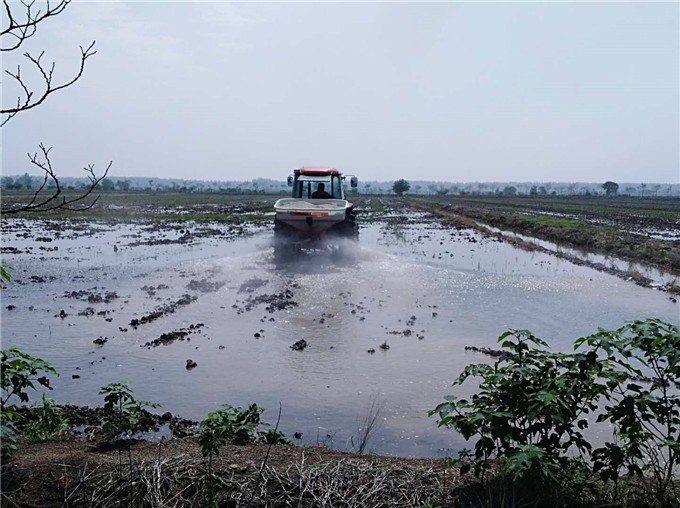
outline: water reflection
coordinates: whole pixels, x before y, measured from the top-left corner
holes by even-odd
[[[629,320],[653,316],[677,323],[679,308],[664,295],[542,253],[522,251],[469,230],[451,230],[420,220],[364,225],[351,257],[338,259],[319,251],[307,252],[283,266],[274,262],[269,228],[254,228],[246,236],[230,237],[225,231],[187,244],[130,244],[134,241],[178,239],[187,231],[150,232],[136,225],[98,227],[96,233],[65,235],[51,243],[58,251],[40,250],[39,231],[11,243],[23,252],[5,256],[17,269],[16,282],[3,291],[2,325],[3,347],[16,344],[27,351],[52,361],[61,374],[51,395],[61,402],[99,404],[98,387],[113,381],[127,380],[141,399],[161,402],[165,410],[198,420],[224,402],[243,406],[254,401],[270,410],[264,417],[274,422],[280,401],[283,407],[282,430],[288,434],[302,431],[304,443],[330,440],[344,450],[357,441],[357,427],[372,396],[385,402],[380,429],[368,449],[385,454],[446,455],[465,446],[453,432],[439,428],[425,413],[452,391],[450,383],[467,363],[489,361],[485,356],[464,350],[465,345],[494,347],[496,337],[508,328],[528,328],[558,349],[570,349],[574,339],[602,328],[615,328]],[[197,300],[136,329],[129,323],[186,294]],[[162,334],[200,323],[205,325],[185,340],[153,348],[141,347]],[[106,304],[63,296],[72,291],[115,292],[119,297]],[[289,347],[302,338],[309,344],[302,352]],[[91,342],[101,336],[109,339],[103,347]],[[199,365],[188,372],[185,360],[191,359]],[[78,315],[90,306],[95,314]],[[386,340],[390,350],[378,348]],[[57,317],[63,308],[68,317]]]

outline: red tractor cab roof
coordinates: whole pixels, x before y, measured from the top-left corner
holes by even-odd
[[[302,167],[294,171],[302,175],[315,176],[323,176],[340,175],[340,171],[335,168],[329,167]]]

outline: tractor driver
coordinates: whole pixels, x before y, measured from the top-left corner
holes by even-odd
[[[325,184],[323,183],[319,183],[315,192],[313,192],[311,197],[315,199],[326,199],[331,198],[331,195],[327,192],[325,190]]]

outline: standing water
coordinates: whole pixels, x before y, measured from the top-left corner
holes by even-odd
[[[288,436],[299,433],[304,444],[325,443],[346,451],[359,448],[360,427],[371,406],[383,409],[366,449],[381,454],[425,456],[452,455],[466,444],[454,431],[439,427],[426,414],[454,389],[449,385],[467,363],[490,362],[486,356],[465,350],[465,346],[496,347],[496,337],[509,328],[529,329],[557,350],[570,350],[575,339],[603,328],[616,328],[631,320],[654,316],[673,323],[680,321],[678,306],[664,294],[542,253],[527,252],[470,230],[447,229],[421,216],[408,221],[386,220],[362,226],[359,243],[343,245],[341,255],[311,250],[284,264],[274,263],[270,226],[230,227],[205,223],[157,225],[5,220],[2,247],[15,279],[2,293],[2,348],[17,345],[24,351],[50,361],[60,374],[50,395],[61,403],[100,405],[99,387],[115,381],[128,381],[137,398],[162,403],[162,409],[197,421],[224,403],[243,406],[252,402],[268,408],[263,419],[273,423],[282,404],[281,430]],[[290,346],[304,340],[304,349]],[[188,370],[187,359],[197,364]]]

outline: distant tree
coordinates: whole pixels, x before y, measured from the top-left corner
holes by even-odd
[[[15,181],[15,188],[20,189],[24,188],[29,189],[33,188],[33,179],[28,173],[24,173],[22,176],[18,177]]]
[[[613,196],[617,195],[619,187],[620,186],[616,183],[611,181],[605,181],[607,182],[603,183],[601,187],[604,189],[607,196]]]
[[[100,186],[102,191],[112,191],[115,189],[115,185],[110,179],[106,178],[101,181]]]
[[[9,176],[4,176],[0,181],[0,185],[2,189],[13,189],[14,187],[14,178]]]
[[[442,186],[441,186],[437,189],[436,194],[441,196],[446,195],[449,191],[449,189]]]
[[[517,188],[513,186],[505,186],[503,190],[503,194],[506,195],[512,196],[516,195],[517,191]]]
[[[419,194],[422,187],[421,185],[415,185],[414,187],[416,194]]]
[[[124,179],[126,180],[119,180],[116,182],[116,186],[118,190],[125,191],[129,191],[131,186],[130,180]]]
[[[410,189],[410,183],[403,179],[402,179],[395,181],[393,184],[392,190],[399,196],[401,196]]]
[[[543,196],[548,194],[548,192],[545,186],[539,186],[538,189],[538,194]]]
[[[538,194],[538,190],[536,185],[533,185],[530,189],[529,193],[531,197],[532,196],[537,196]]]

